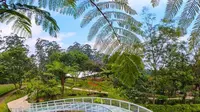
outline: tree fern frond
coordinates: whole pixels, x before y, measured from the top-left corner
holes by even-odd
[[[135,43],[140,42],[140,39],[132,32],[128,30],[122,28],[116,27],[114,27],[115,31],[120,35],[127,37],[126,39],[124,38],[120,38],[120,41],[127,42],[127,44],[131,42],[132,43],[137,42]]]
[[[168,0],[168,2],[165,14],[165,19],[169,19],[170,20],[174,17],[175,17],[183,3],[183,0]]]
[[[30,29],[31,25],[22,19],[19,19],[19,18],[15,21],[14,22],[13,26],[12,24],[12,29],[14,32],[15,33],[19,35],[20,36],[30,37],[32,35],[31,31],[31,27]]]
[[[0,21],[4,23],[9,24],[12,22],[13,22],[12,28],[15,34],[16,33],[20,35],[18,36],[26,36],[30,37],[31,33],[31,28],[30,30],[31,25],[31,21],[24,15],[18,12],[12,10],[6,9],[0,9]]]
[[[108,47],[107,45],[107,47],[104,51],[105,54],[112,54],[116,52],[117,50],[118,52],[121,45],[118,40],[114,39],[112,39],[112,40],[109,45]]]
[[[126,4],[126,0],[123,2],[121,0],[117,0],[115,1],[101,2],[97,2],[96,4],[101,10],[112,9],[116,9],[124,11],[129,14],[132,15],[133,15],[137,14],[135,10],[134,10]],[[93,6],[89,0],[85,0],[87,1],[84,1],[78,5],[76,14],[76,18],[80,17],[88,8],[93,7]]]
[[[106,38],[109,34],[112,34],[112,30],[110,26],[109,25],[105,25],[107,26],[104,26],[100,32],[96,37],[97,38],[101,38],[102,39]]]
[[[155,7],[159,5],[160,0],[151,0],[152,6]]]
[[[200,15],[197,16],[199,17],[197,17],[193,27],[193,29],[191,33],[190,38],[189,44],[192,50],[193,46],[194,46],[198,44],[199,44],[200,40],[200,33],[199,35],[200,27],[200,20],[199,22],[200,18]]]
[[[39,9],[38,8],[34,6],[26,5],[17,4],[16,7],[17,5],[17,9],[22,10],[25,8],[26,10],[26,12],[24,13],[29,14],[31,13],[35,15],[36,24],[38,25],[42,25],[43,26],[43,30],[46,31],[48,31],[51,36],[57,37],[57,33],[59,32],[59,28],[56,21],[54,21],[56,20],[52,18],[49,12]]]
[[[123,12],[108,11],[104,13],[107,18],[108,18],[110,22],[114,24],[114,22],[117,22],[122,23],[126,21],[130,21],[135,22],[132,24],[136,25],[138,25],[142,24],[137,21],[131,16],[127,14],[121,13]],[[88,40],[90,40],[94,37],[95,37],[98,32],[104,25],[108,24],[108,23],[105,19],[104,17],[100,17],[92,26],[90,29],[88,36]],[[89,21],[86,19],[87,20],[83,19],[82,21],[82,25],[88,24]],[[92,18],[94,18],[93,16]],[[84,21],[86,22],[83,22]],[[126,24],[127,26],[127,23]]]
[[[140,23],[133,19],[134,21],[131,20],[130,22],[130,20],[126,21],[118,21],[119,28],[120,27],[121,27],[128,30],[133,32],[139,35],[142,35],[143,37],[143,31],[139,28],[141,27],[141,23]]]
[[[187,29],[195,18],[197,14],[198,12],[199,14],[200,2],[200,1],[194,0],[188,0],[184,8],[184,10],[181,15],[181,20],[180,18],[179,24],[181,28]]]
[[[10,4],[21,3],[22,4],[33,5],[36,0],[8,0],[9,5]]]
[[[24,4],[28,5],[39,4],[36,6],[39,6],[41,8],[48,8],[50,10],[60,12],[63,14],[70,15],[72,15],[71,13],[72,11],[68,11],[72,9],[73,9],[73,16],[75,14],[75,10],[76,0],[9,0],[8,3],[10,4],[14,4],[19,3],[24,5]]]
[[[95,23],[94,23],[90,29],[88,36],[88,39],[89,41],[93,39],[99,31],[104,25],[108,24],[104,17],[99,18]]]
[[[76,18],[77,18],[81,16],[88,8],[92,6],[91,2],[89,0],[85,0],[79,4],[76,9],[75,19]]]
[[[140,72],[144,67],[144,65],[141,58],[138,56],[133,54],[125,53],[127,52],[121,53],[118,52],[114,54],[114,55],[110,57],[109,63],[113,63],[112,68],[115,73],[115,75],[120,81],[128,86],[132,86],[141,74]],[[130,70],[131,68],[131,72]]]
[[[141,24],[135,20],[131,15],[126,14],[122,12],[112,11],[106,11],[105,13],[104,11],[104,15],[108,18],[112,18],[111,17],[118,19],[124,20],[125,21],[130,20],[132,21],[136,24]],[[90,23],[92,20],[99,16],[102,16],[100,12],[96,9],[92,9],[94,10],[90,10],[87,14],[86,13],[81,23],[81,27],[83,27]]]
[[[127,6],[126,2],[118,1],[120,2],[114,1],[109,1],[107,2],[101,2],[97,3],[97,5],[101,10],[110,9],[117,9],[123,11],[124,11],[129,14],[132,15],[134,15],[138,13],[128,5]]]
[[[5,13],[13,15],[19,18],[24,19],[30,23],[31,23],[30,19],[28,18],[24,15],[16,11],[8,9],[0,9],[0,15],[4,15]],[[3,18],[6,19],[8,18]]]

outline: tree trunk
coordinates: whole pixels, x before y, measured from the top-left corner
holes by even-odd
[[[65,76],[63,77],[61,77],[61,87],[62,85],[61,90],[63,96],[64,94],[65,87],[64,89],[65,81]]]
[[[186,99],[187,93],[185,91],[182,99],[182,101],[185,105],[186,102]]]
[[[17,89],[17,87],[16,83],[14,83],[15,89]]]
[[[19,89],[23,88],[22,87],[22,82],[20,80],[19,85]]]
[[[155,97],[155,93],[153,93],[153,104],[155,104],[155,99],[156,101]]]

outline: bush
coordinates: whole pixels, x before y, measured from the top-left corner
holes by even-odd
[[[186,104],[179,104],[175,105],[144,105],[145,107],[153,111],[154,112],[200,112],[200,104],[190,104],[192,105]]]

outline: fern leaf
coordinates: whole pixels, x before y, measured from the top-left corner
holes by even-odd
[[[179,26],[185,29],[187,29],[191,24],[195,18],[196,16],[199,12],[199,7],[200,9],[199,5],[200,7],[200,2],[196,0],[188,0],[184,8],[184,10],[181,15],[181,18],[179,22]]]
[[[159,5],[160,0],[151,0],[152,6],[155,7]]]
[[[183,3],[183,0],[168,0],[168,2],[165,14],[165,19],[169,19],[170,20],[174,17],[175,17]]]

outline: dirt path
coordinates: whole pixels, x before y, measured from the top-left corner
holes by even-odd
[[[0,97],[0,105],[5,99],[5,98],[13,94],[13,93],[17,91],[18,90],[13,90]]]
[[[83,91],[88,92],[99,93],[108,94],[108,92],[102,91],[92,90],[88,89],[76,88],[72,88],[72,90]],[[70,87],[66,87],[64,88],[71,89]]]

